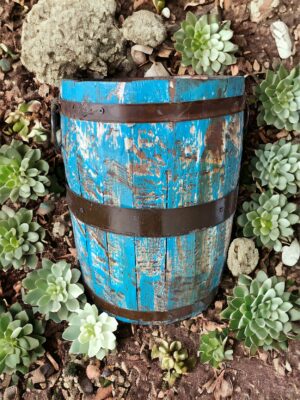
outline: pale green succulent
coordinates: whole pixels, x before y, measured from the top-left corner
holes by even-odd
[[[289,292],[285,291],[285,282],[275,276],[269,278],[263,271],[259,271],[255,279],[253,279],[245,275],[240,275],[237,286],[233,289],[233,296],[227,296],[228,306],[221,314],[222,318],[229,319],[229,330],[236,332],[236,338],[244,342],[245,345],[250,348],[251,354],[255,354],[258,348],[262,347],[266,350],[272,349],[287,350],[287,339],[298,338],[298,328],[295,323],[300,321],[300,298],[293,295]]]
[[[19,135],[24,141],[28,141],[29,136],[29,132],[30,120],[26,115],[26,113],[35,111],[38,105],[40,107],[40,102],[34,100],[27,103],[23,103],[18,106],[17,110],[10,112],[8,116],[5,121],[9,126],[8,130],[3,131],[8,135],[11,135],[15,133],[19,134]]]
[[[56,322],[60,322],[69,319],[72,314],[78,311],[85,302],[84,290],[82,285],[78,283],[81,275],[80,271],[76,268],[71,269],[71,265],[63,261],[53,263],[47,259],[42,259],[42,268],[29,273],[22,283],[25,290],[23,294],[23,301],[28,304],[34,306],[34,311],[43,314],[47,320],[51,319]]]
[[[233,37],[233,32],[230,28],[230,21],[220,22],[217,15],[213,14],[208,15],[204,15],[198,18],[192,13],[188,12],[185,20],[181,25],[181,29],[175,33],[174,37],[176,40],[175,49],[182,54],[182,64],[185,66],[192,66],[197,74],[212,74],[222,72],[225,66],[231,65],[236,63],[236,57],[232,54],[237,51],[238,47],[229,40]]]
[[[284,138],[273,144],[269,143],[260,146],[260,149],[255,151],[256,157],[253,158],[252,162],[252,166],[254,166],[253,176],[258,179],[261,186],[267,186],[272,191],[275,189],[287,195],[293,195],[297,193],[300,187],[300,144],[298,143],[287,142]]]
[[[0,148],[0,204],[3,204],[8,198],[13,202],[21,201],[26,203],[30,199],[36,200],[39,196],[44,196],[48,193],[46,187],[50,185],[50,182],[46,175],[48,174],[49,167],[47,162],[41,159],[41,151],[38,149],[32,149],[28,146],[20,141],[13,140],[10,145],[2,145]]]
[[[19,371],[24,374],[28,372],[29,366],[45,353],[42,345],[45,341],[45,338],[43,337],[44,329],[42,322],[33,317],[32,310],[23,310],[19,303],[15,303],[7,310],[3,304],[0,304],[0,374],[4,373],[13,374]]]
[[[289,241],[295,232],[291,226],[299,222],[299,215],[296,213],[297,207],[295,203],[289,203],[287,197],[282,194],[273,194],[269,191],[259,194],[255,193],[251,195],[252,201],[243,203],[243,213],[239,216],[237,221],[240,226],[243,227],[243,233],[245,237],[255,237],[258,246],[264,246],[271,249],[272,248],[276,251],[281,251],[282,247],[281,240]]]
[[[261,103],[259,107],[258,124],[261,125],[266,124],[273,125],[278,129],[282,129],[300,131],[300,66],[296,67],[289,72],[282,64],[277,72],[268,71],[266,75],[266,79],[261,83],[257,89],[258,98]]]
[[[226,343],[228,339],[228,329],[220,332],[216,330],[201,335],[199,352],[200,354],[200,360],[202,363],[206,363],[210,364],[213,368],[218,368],[224,360],[232,360],[233,350],[229,349],[225,350]]]
[[[33,221],[33,211],[22,208],[16,212],[10,208],[4,205],[0,211],[0,269],[8,270],[11,266],[16,269],[26,267],[31,269],[36,267],[38,259],[36,253],[41,253],[44,248],[42,241],[45,236],[45,230],[37,223]]]
[[[161,369],[166,371],[163,378],[167,383],[168,381],[169,386],[173,386],[177,378],[178,378],[183,374],[185,374],[194,367],[196,361],[195,357],[189,356],[187,349],[183,347],[181,341],[169,341],[162,339],[157,339],[151,350],[151,358],[154,359],[158,358],[160,362]]]
[[[63,338],[73,342],[70,349],[70,353],[87,355],[90,357],[95,357],[100,360],[101,360],[107,355],[109,351],[114,350],[116,346],[116,338],[113,333],[117,328],[118,323],[115,318],[109,316],[104,312],[99,315],[98,311],[96,306],[86,303],[82,310],[77,310],[76,314],[71,316],[69,323],[69,327],[63,332]]]
[[[28,135],[28,139],[33,139],[34,142],[38,143],[42,143],[46,141],[47,141],[48,135],[47,131],[39,121],[35,121],[35,124],[30,131]]]

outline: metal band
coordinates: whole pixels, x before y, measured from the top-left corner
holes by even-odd
[[[100,309],[116,316],[116,317],[120,317],[138,322],[165,322],[183,319],[187,318],[199,310],[199,313],[206,309],[216,295],[217,289],[214,289],[209,295],[202,299],[191,305],[186,306],[166,311],[138,311],[121,308],[104,300],[95,294],[91,288],[84,282],[85,290],[91,299]]]
[[[86,199],[76,194],[68,188],[67,191],[67,201],[71,211],[77,219],[88,225],[94,226],[102,230],[128,236],[147,237],[164,237],[184,235],[196,230],[199,230],[220,224],[230,217],[235,211],[238,191],[238,187],[223,198],[207,203],[186,207],[164,209],[152,208],[137,209],[135,208],[124,208],[97,203]]]
[[[193,120],[198,120],[227,115],[236,113],[244,110],[245,104],[245,96],[237,96],[233,97],[186,102],[174,103],[158,103],[136,104],[101,104],[82,102],[76,102],[61,100],[61,113],[66,116],[73,119],[101,122],[121,123],[168,122],[175,122]]]

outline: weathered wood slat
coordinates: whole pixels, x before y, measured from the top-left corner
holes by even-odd
[[[219,199],[232,191],[238,183],[242,144],[243,112],[230,115],[200,120],[171,123],[105,123],[74,120],[62,117],[63,144],[62,148],[68,184],[74,192],[88,199],[104,204],[132,208],[175,208],[204,203]],[[86,225],[72,217],[78,255],[85,281],[97,296],[117,307],[134,311],[169,311],[199,303],[196,308],[191,307],[188,315],[182,315],[182,318],[199,313],[207,304],[198,301],[206,297],[219,285],[231,233],[232,217],[216,226],[176,237],[160,238],[133,237],[104,232],[97,228]],[[136,80],[126,82],[100,81],[83,82],[68,80],[62,82],[61,98],[68,101],[109,104],[142,104],[195,101],[209,99],[218,99],[244,95],[244,81],[242,77],[220,77],[206,80],[184,78]],[[126,321],[143,323],[145,321],[124,318],[116,312],[118,317]],[[170,319],[163,322],[173,322],[176,318],[170,314]]]

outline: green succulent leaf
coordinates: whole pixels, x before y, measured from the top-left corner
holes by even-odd
[[[37,320],[33,315],[32,310],[22,310],[20,304],[16,303],[8,309],[7,309],[3,303],[1,304],[0,325],[0,373],[4,373],[13,374],[17,372],[25,373],[28,372],[29,366],[37,360],[44,352],[42,345],[45,341],[45,338],[43,337],[44,329],[42,322]]]
[[[299,215],[295,213],[297,206],[293,203],[289,203],[287,197],[283,194],[273,194],[270,190],[259,195],[255,193],[251,195],[252,201],[248,202],[244,202],[242,207],[243,213],[238,217],[237,221],[240,226],[243,227],[243,234],[247,237],[255,237],[258,246],[264,246],[271,249],[272,247],[276,252],[281,251],[282,247],[281,240],[291,241],[294,231],[291,226],[299,222]]]
[[[0,211],[0,268],[6,270],[11,267],[18,269],[26,267],[31,269],[36,267],[37,261],[36,253],[42,252],[44,246],[42,242],[45,236],[45,230],[37,223],[32,221],[33,215],[32,211],[22,208],[16,212],[12,209],[4,205]]]
[[[277,129],[281,129],[300,131],[300,66],[296,67],[289,72],[282,64],[276,72],[268,71],[266,78],[257,88],[257,94],[260,102],[258,120],[259,125],[267,124],[268,125],[274,125]]]
[[[173,341],[161,339],[157,339],[151,350],[151,359],[159,359],[160,363],[161,369],[167,371],[163,376],[163,380],[167,381],[170,387],[173,386],[177,378],[191,370],[195,366],[196,362],[196,358],[189,355],[187,349],[183,347],[182,343],[179,341]]]
[[[236,338],[244,342],[245,345],[250,348],[250,353],[254,355],[260,346],[266,350],[273,349],[283,349],[287,348],[287,339],[297,338],[297,327],[295,323],[300,321],[299,297],[293,296],[289,292],[285,291],[285,281],[275,276],[268,278],[264,271],[259,271],[255,279],[240,274],[238,283],[233,292],[233,296],[227,297],[228,307],[221,314],[222,318],[229,320],[229,328],[236,333]],[[249,294],[244,297],[239,296],[242,290],[246,290]]]
[[[64,320],[68,320],[86,301],[83,286],[77,282],[80,276],[80,272],[72,274],[71,265],[63,261],[57,263],[53,263],[49,260],[43,258],[42,268],[29,273],[22,283],[25,290],[23,294],[23,301],[33,306],[35,311],[45,315],[46,319],[51,319],[56,322],[60,322]],[[76,275],[75,284],[73,282]]]
[[[202,16],[198,19],[193,13],[188,12],[185,20],[181,25],[181,29],[174,34],[175,42],[175,49],[182,54],[182,64],[186,66],[192,66],[197,74],[215,74],[223,71],[225,66],[234,64],[237,60],[233,54],[238,50],[237,46],[230,41],[233,35],[233,31],[231,30],[229,21],[220,22],[217,16],[212,14]]]
[[[213,368],[218,368],[224,360],[232,360],[232,355],[233,351],[229,349],[225,351],[225,347],[227,340],[228,329],[221,332],[216,330],[210,332],[206,334],[202,334],[200,338],[200,346],[199,351],[200,355],[200,359],[202,363],[209,363]]]
[[[8,198],[13,202],[21,201],[26,202],[30,199],[36,200],[39,196],[44,196],[48,193],[46,187],[50,185],[50,181],[47,177],[49,167],[47,162],[41,160],[41,151],[38,149],[32,149],[28,146],[20,141],[13,140],[10,145],[2,145],[0,148],[0,204],[3,204]]]
[[[267,186],[269,190],[273,191],[275,189],[289,196],[297,194],[300,187],[300,144],[298,143],[287,142],[284,138],[272,144],[272,143],[261,145],[259,149],[255,151],[256,156],[252,160],[251,166],[253,171],[253,177],[259,180],[260,186]],[[289,218],[293,219],[294,217],[290,216]]]
[[[63,338],[72,342],[70,353],[87,355],[90,357],[95,357],[101,360],[107,355],[109,351],[114,350],[116,346],[116,338],[113,333],[117,328],[118,323],[115,318],[109,316],[104,312],[99,315],[96,306],[86,303],[83,309],[78,309],[76,313],[73,314],[69,320],[69,327],[63,332]]]

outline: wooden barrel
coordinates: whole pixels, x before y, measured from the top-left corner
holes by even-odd
[[[95,304],[122,321],[144,324],[169,323],[195,315],[203,311],[212,300],[218,287],[231,234],[232,220],[235,209],[242,148],[244,96],[244,79],[240,77],[193,78],[189,77],[149,78],[116,81],[84,81],[66,80],[62,81],[60,106],[62,135],[62,150],[69,189],[67,197],[71,213],[77,250],[85,284]]]

